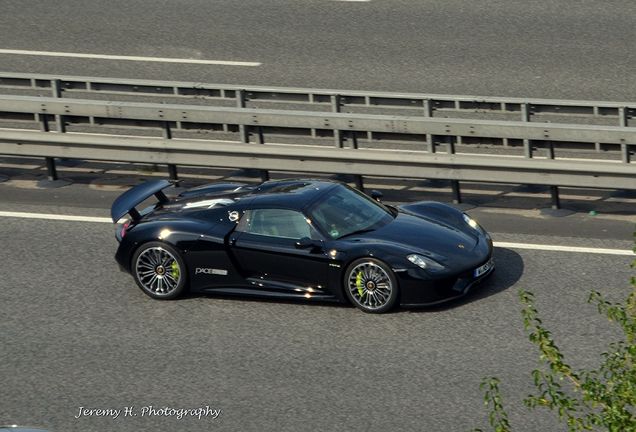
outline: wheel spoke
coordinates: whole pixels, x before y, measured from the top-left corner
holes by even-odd
[[[371,294],[368,290],[365,289],[363,292],[364,296],[364,304],[368,306],[371,306],[372,299]]]
[[[136,261],[135,270],[140,285],[148,292],[160,295],[165,295],[169,294],[177,288],[181,279],[181,269],[175,256],[169,251],[161,247],[151,247],[141,252]],[[175,277],[172,272],[176,270],[180,273]]]
[[[160,265],[161,261],[161,250],[155,249],[153,249],[154,255],[155,264]]]
[[[153,275],[149,282],[148,281],[147,285],[150,291],[156,291],[155,284],[158,278],[156,275]]]
[[[384,303],[383,299],[379,296],[379,294],[377,290],[375,290],[373,294],[374,300],[376,304],[376,305],[380,306],[380,305],[384,304]]]
[[[153,265],[153,267],[157,265],[156,259],[156,255],[155,251],[151,249],[151,250],[148,251],[146,255],[149,262],[149,263]]]
[[[167,273],[165,279],[164,277],[164,281],[167,287],[168,291],[172,291],[175,287],[176,288],[177,281],[171,275]]]
[[[371,310],[378,309],[384,306],[389,302],[393,288],[391,280],[388,273],[380,266],[376,263],[367,261],[360,264],[351,269],[347,280],[349,292],[354,301],[364,308]]]
[[[169,280],[170,285],[175,284],[175,286],[178,282],[178,280],[174,278],[174,277],[171,273],[167,272],[165,276],[166,276],[166,281],[168,282]]]
[[[375,292],[380,302],[383,303],[388,300],[389,296],[389,293],[380,290],[376,290]]]
[[[139,261],[139,265],[142,266],[150,268],[154,268],[154,264],[153,264],[151,259],[150,256],[146,255],[141,255]]]

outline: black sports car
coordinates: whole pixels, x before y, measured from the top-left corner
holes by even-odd
[[[349,301],[365,312],[385,312],[397,304],[406,306],[435,304],[462,296],[493,271],[492,242],[489,235],[469,216],[447,205],[436,202],[421,202],[395,207],[386,205],[340,182],[310,179],[270,181],[257,185],[231,183],[207,185],[187,190],[170,200],[162,191],[173,184],[166,180],[148,181],[125,192],[112,204],[111,217],[118,224],[116,236],[120,244],[115,258],[123,270],[132,274],[139,287],[149,296],[159,299],[173,299],[188,289],[195,292],[253,295],[273,297]],[[158,202],[142,211],[134,208],[154,195]]]

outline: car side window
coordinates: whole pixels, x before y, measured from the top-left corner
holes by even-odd
[[[306,237],[317,239],[317,237],[310,221],[301,213],[293,210],[281,209],[253,209],[245,212],[237,226],[236,231],[272,237],[295,239],[300,239]]]

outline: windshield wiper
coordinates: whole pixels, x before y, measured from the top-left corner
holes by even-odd
[[[376,229],[370,228],[367,228],[363,229],[357,230],[347,234],[341,236],[337,238],[337,240],[342,239],[349,236],[360,234],[373,231]]]
[[[399,212],[398,208],[392,205],[384,204],[385,207],[390,211],[394,218],[396,216]]]

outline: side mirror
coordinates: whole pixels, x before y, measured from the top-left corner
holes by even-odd
[[[383,198],[383,193],[379,191],[374,189],[375,190],[371,190],[370,195],[372,198],[379,202],[381,202],[382,196]]]
[[[311,239],[308,237],[303,237],[295,243],[296,248],[299,249],[306,249],[322,247],[322,242],[319,240],[315,240]]]

